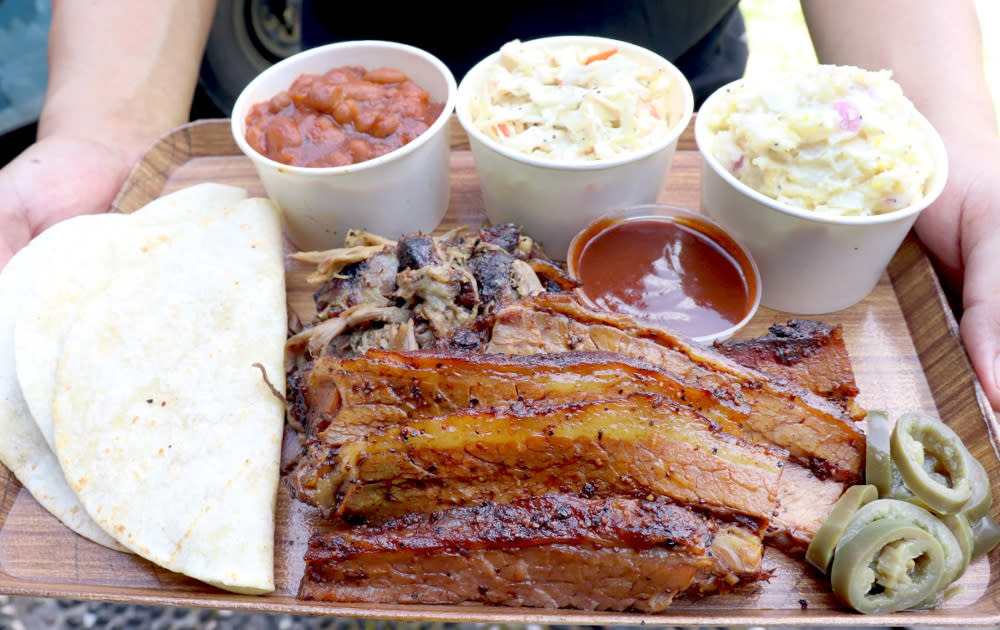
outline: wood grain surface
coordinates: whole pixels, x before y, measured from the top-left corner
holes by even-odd
[[[473,621],[560,624],[660,624],[692,626],[766,625],[771,626],[818,625],[873,626],[937,625],[980,626],[1000,624],[999,552],[973,563],[952,600],[932,611],[863,617],[839,606],[823,581],[800,560],[769,550],[764,562],[776,572],[769,582],[732,593],[697,600],[681,599],[660,615],[468,606],[329,604],[296,601],[295,594],[302,567],[302,554],[314,514],[280,491],[275,563],[277,591],[269,596],[253,597],[230,594],[164,570],[131,555],[110,551],[72,533],[37,505],[10,474],[0,466],[0,592],[27,595],[399,620]],[[856,306],[820,319],[842,327],[860,390],[860,405],[885,410],[894,418],[907,409],[939,414],[964,438],[987,469],[995,488],[1000,476],[996,447],[998,428],[959,339],[957,325],[927,257],[914,239],[908,238],[869,297]],[[211,181],[242,186],[253,195],[265,195],[250,161],[235,147],[227,120],[200,121],[179,128],[156,143],[132,173],[114,203],[112,211],[131,212],[162,195],[195,183]],[[474,162],[460,126],[452,124],[451,204],[440,230],[460,225],[481,225],[486,220]],[[698,210],[700,159],[690,129],[682,137],[660,201]],[[289,308],[306,321],[312,314],[311,287],[303,280],[309,269],[291,261],[286,266]],[[788,314],[762,308],[740,337],[762,334],[770,325],[793,317]]]

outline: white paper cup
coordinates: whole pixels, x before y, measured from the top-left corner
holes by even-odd
[[[779,202],[750,188],[727,171],[707,148],[711,134],[706,125],[707,117],[698,116],[695,122],[695,136],[702,157],[700,203],[702,212],[715,220],[750,250],[760,270],[762,285],[761,304],[769,309],[804,315],[830,313],[855,305],[870,294],[920,213],[940,195],[947,178],[947,155],[939,134],[926,119],[919,118],[930,141],[935,167],[926,195],[913,205],[888,213],[869,216],[828,216]],[[714,96],[725,93],[724,86],[705,101],[700,111],[711,111]]]
[[[320,250],[342,246],[344,237],[349,229],[364,229],[393,239],[408,233],[434,231],[448,209],[450,194],[449,163],[450,140],[448,123],[453,112],[457,85],[451,72],[440,60],[418,48],[393,42],[373,41],[348,41],[309,49],[286,59],[265,70],[248,84],[235,103],[232,114],[232,132],[237,145],[252,161],[269,197],[281,210],[285,232],[291,242],[302,250]],[[246,116],[250,107],[288,89],[300,74],[321,74],[333,68],[353,65],[367,68],[390,67],[400,71],[429,93],[431,100],[445,105],[441,115],[425,132],[404,146],[374,159],[346,166],[317,168],[285,165],[261,155],[248,144],[246,138]]]
[[[616,40],[589,36],[558,36],[525,41],[525,46],[552,47],[589,46],[617,47],[619,53],[629,55],[643,63],[663,67],[671,74],[675,88],[671,93],[670,110],[677,114],[669,133],[655,144],[620,158],[588,162],[558,162],[530,157],[503,146],[479,130],[470,119],[469,102],[479,90],[488,69],[497,63],[499,52],[488,57],[472,68],[459,84],[456,106],[457,117],[468,135],[483,193],[486,214],[492,223],[515,223],[542,245],[543,249],[554,258],[564,258],[572,237],[590,222],[611,208],[656,202],[669,171],[679,136],[689,123],[693,112],[693,94],[685,76],[667,60],[644,48]]]

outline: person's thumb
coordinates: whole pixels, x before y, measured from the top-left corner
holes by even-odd
[[[962,339],[970,359],[981,383],[985,394],[994,410],[1000,412],[1000,292],[994,298],[973,301],[964,309],[960,327]]]

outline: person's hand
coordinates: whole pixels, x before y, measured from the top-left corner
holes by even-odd
[[[939,200],[922,214],[916,225],[918,235],[938,264],[946,284],[961,292],[960,332],[967,352],[993,409],[1000,410],[1000,259],[1000,138],[986,138],[949,148],[949,181]]]
[[[48,40],[48,81],[44,106],[38,121],[39,140],[0,171],[0,269],[12,255],[48,226],[73,216],[106,211],[134,164],[155,138],[188,120],[204,48],[215,13],[215,2],[204,0],[144,0],[140,2],[100,1],[85,2],[53,2]]]
[[[58,135],[51,135],[32,145],[0,171],[0,269],[20,249],[47,227],[64,219],[81,214],[106,212],[131,168],[132,157],[125,152],[90,138]]]

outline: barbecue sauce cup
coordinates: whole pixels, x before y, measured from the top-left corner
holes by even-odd
[[[645,325],[667,330],[706,345],[728,339],[752,319],[760,305],[761,287],[757,266],[750,252],[712,220],[699,213],[666,204],[646,204],[608,212],[589,224],[574,237],[568,249],[567,266],[570,274],[583,283],[577,290],[581,299],[591,307],[628,316]]]

